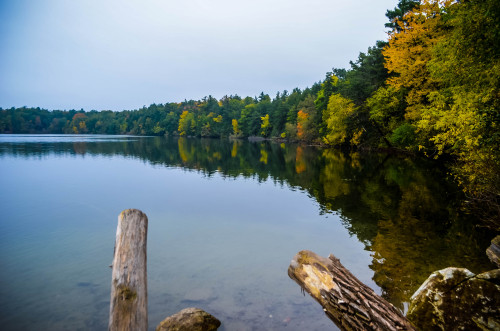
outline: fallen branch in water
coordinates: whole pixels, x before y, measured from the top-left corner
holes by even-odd
[[[360,281],[345,268],[335,256],[331,255],[327,258],[322,257],[310,251],[300,251],[293,259],[288,269],[288,275],[316,300],[320,303],[328,317],[342,330],[415,330],[411,323],[405,318],[401,312],[367,286]]]

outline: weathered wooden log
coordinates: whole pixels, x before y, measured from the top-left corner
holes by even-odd
[[[335,256],[331,255],[327,258],[322,257],[310,251],[300,251],[293,259],[288,269],[288,275],[316,300],[320,303],[327,316],[342,330],[415,330],[411,323],[405,318],[401,312],[367,286],[360,281],[345,268]]]
[[[118,330],[125,331],[147,330],[148,326],[147,299],[147,236],[148,220],[146,215],[139,210],[133,209],[126,209],[119,216],[116,237],[114,257],[112,267],[111,299],[110,306],[110,315],[108,329],[112,331]]]

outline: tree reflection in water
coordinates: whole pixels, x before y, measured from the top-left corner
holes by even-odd
[[[116,155],[141,159],[152,164],[170,167],[179,167],[200,172],[206,176],[211,176],[217,172],[226,177],[250,177],[262,181],[269,178],[278,183],[306,192],[317,200],[321,208],[320,213],[334,213],[339,214],[345,227],[372,252],[373,260],[370,267],[374,272],[373,280],[381,287],[383,296],[401,310],[414,292],[432,272],[450,266],[465,267],[475,273],[492,268],[484,253],[490,239],[489,235],[474,226],[474,217],[461,211],[464,197],[456,186],[446,179],[445,171],[432,162],[407,156],[372,153],[350,152],[292,144],[230,140],[151,137],[122,137],[117,140],[111,136],[82,136],[82,140],[76,143],[71,141],[54,144],[26,143],[2,143],[0,154],[40,157],[45,154]]]

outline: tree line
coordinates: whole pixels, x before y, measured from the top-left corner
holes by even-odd
[[[84,133],[191,136],[206,137],[258,137],[298,140],[336,146],[397,148],[423,154],[429,157],[454,160],[452,173],[472,198],[491,204],[489,210],[497,210],[492,217],[499,217],[500,175],[500,136],[498,128],[500,119],[500,9],[497,0],[400,0],[396,8],[387,11],[389,35],[388,41],[378,41],[345,69],[335,68],[310,88],[279,92],[272,98],[264,92],[255,97],[225,96],[219,100],[209,96],[199,100],[188,100],[178,103],[154,104],[137,110],[117,112],[107,111],[50,111],[38,108],[22,108],[0,109],[0,133]]]

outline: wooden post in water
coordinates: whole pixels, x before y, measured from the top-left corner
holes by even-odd
[[[147,296],[147,237],[148,219],[146,215],[139,210],[133,209],[128,209],[121,212],[118,218],[114,256],[112,267],[111,300],[110,305],[110,315],[108,329],[111,331],[146,331],[148,327]]]

